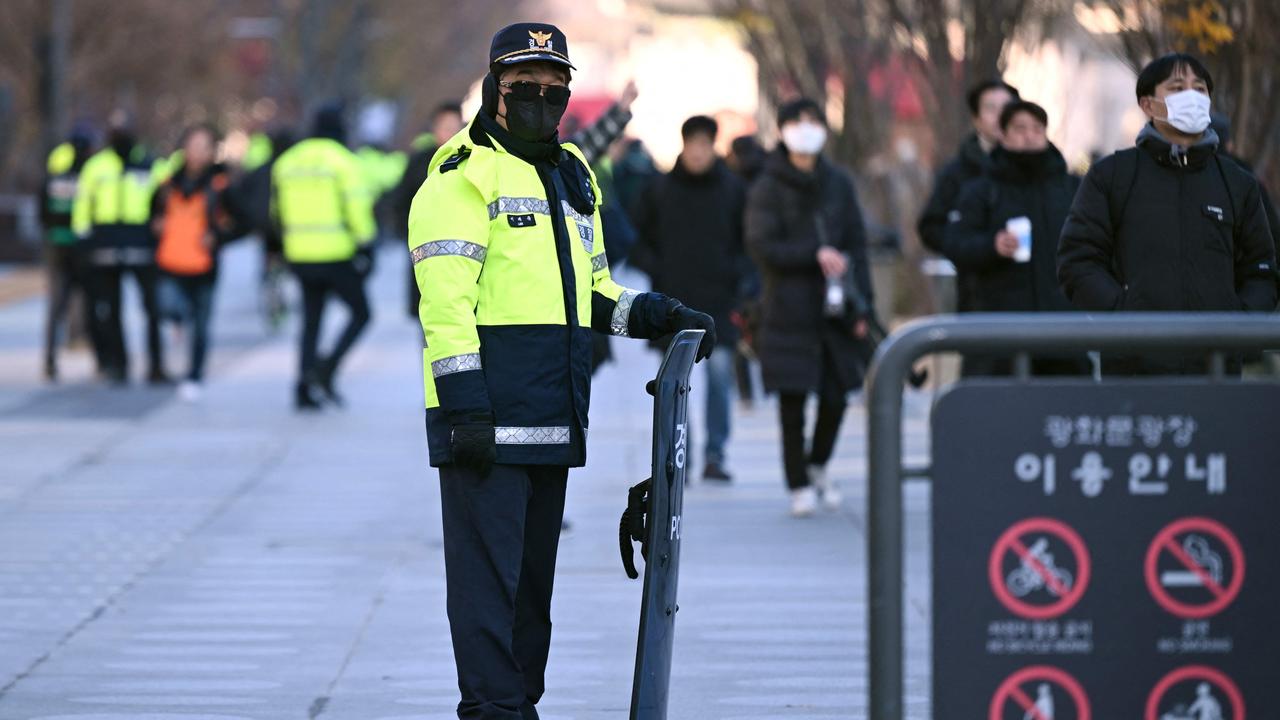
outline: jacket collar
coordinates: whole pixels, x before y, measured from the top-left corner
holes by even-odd
[[[958,157],[959,161],[973,174],[978,174],[984,171],[990,164],[990,156],[983,148],[977,133],[971,133],[960,146]]]
[[[1207,129],[1201,138],[1192,146],[1184,146],[1172,143],[1156,129],[1153,124],[1149,123],[1141,130],[1135,144],[1150,154],[1163,167],[1197,169],[1205,166],[1216,154],[1220,138],[1212,128]]]
[[[1067,170],[1066,161],[1057,147],[1051,143],[1045,150],[1037,153],[1013,152],[998,146],[991,154],[991,174],[997,179],[1010,181],[1035,182],[1048,177],[1065,174]]]
[[[779,147],[772,152],[765,163],[765,172],[773,176],[784,184],[804,191],[815,192],[820,189],[828,172],[828,164],[824,156],[819,156],[814,171],[810,173],[802,171],[794,166],[791,162],[785,148]]]

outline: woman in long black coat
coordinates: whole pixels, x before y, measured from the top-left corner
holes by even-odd
[[[847,393],[862,386],[859,345],[866,333],[865,308],[871,307],[872,295],[863,220],[850,174],[821,156],[827,128],[816,102],[800,100],[782,106],[777,119],[783,138],[748,197],[745,227],[746,242],[764,278],[762,317],[757,350],[767,391],[779,393],[785,470],[794,515],[803,516],[813,513],[820,492],[827,507],[839,507],[841,494],[824,470],[832,455],[845,410]],[[806,444],[804,405],[810,394],[819,395],[818,416],[810,444]]]

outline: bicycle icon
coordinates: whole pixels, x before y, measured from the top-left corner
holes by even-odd
[[[1006,576],[1005,584],[1010,593],[1019,598],[1025,597],[1031,593],[1042,589],[1056,597],[1061,597],[1071,591],[1074,581],[1071,572],[1056,565],[1053,554],[1048,551],[1049,541],[1047,537],[1039,537],[1028,549],[1027,555],[1022,557],[1018,566]]]

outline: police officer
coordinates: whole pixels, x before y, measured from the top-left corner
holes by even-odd
[[[571,66],[565,35],[551,24],[523,23],[500,30],[491,42],[490,73],[483,79],[482,108],[470,124],[441,147],[413,204],[409,221],[409,244],[420,291],[427,432],[432,466],[440,467],[448,610],[461,695],[459,718],[536,718],[550,642],[550,601],[569,468],[584,465],[591,366],[591,331],[648,339],[690,327],[707,330],[698,359],[708,356],[715,344],[713,320],[665,296],[626,289],[611,279],[601,230],[598,187],[579,149],[558,139],[558,126],[570,97]]]
[[[87,131],[78,127],[66,141],[54,148],[47,160],[47,174],[41,192],[41,219],[46,238],[50,278],[46,328],[44,365],[46,379],[56,381],[58,377],[57,355],[58,333],[67,313],[73,291],[84,288],[84,264],[77,236],[71,226],[72,211],[77,192],[79,176],[90,154],[91,139]],[[85,301],[86,330],[94,337],[89,304]]]
[[[362,177],[356,156],[345,145],[345,128],[340,107],[332,104],[317,111],[311,137],[298,143],[278,157],[272,168],[272,213],[283,240],[284,255],[303,288],[304,322],[301,339],[299,377],[295,390],[295,406],[300,410],[320,409],[323,399],[340,405],[342,399],[335,390],[334,379],[341,361],[370,321],[370,310],[363,282],[372,269],[373,247],[376,231],[371,194]],[[330,293],[348,306],[349,320],[333,349],[323,357],[317,349],[325,304]]]
[[[113,120],[108,146],[93,155],[84,165],[72,211],[72,229],[86,244],[90,292],[103,372],[109,380],[121,384],[128,381],[128,359],[121,314],[121,284],[125,273],[131,274],[139,285],[147,318],[147,339],[149,355],[149,381],[153,384],[166,384],[170,382],[164,370],[156,295],[155,240],[149,225],[152,196],[156,187],[155,175],[144,147],[138,143],[128,118],[118,114]]]

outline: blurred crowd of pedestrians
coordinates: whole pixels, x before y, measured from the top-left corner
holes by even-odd
[[[340,105],[316,111],[304,138],[285,128],[254,135],[242,163],[219,162],[220,135],[212,125],[190,126],[173,154],[157,158],[140,142],[127,115],[115,114],[100,148],[88,128],[78,127],[50,155],[41,200],[51,284],[43,370],[56,381],[63,325],[83,324],[102,380],[123,386],[131,377],[122,319],[122,284],[133,277],[146,319],[147,383],[171,384],[165,345],[184,337],[190,349],[178,389],[184,400],[199,400],[207,368],[220,248],[247,236],[262,244],[263,309],[277,328],[289,311],[281,286],[286,273],[295,278],[301,294],[300,350],[293,402],[302,411],[342,404],[336,380],[343,359],[370,321],[372,309],[365,291],[379,237],[404,237],[412,203],[439,148],[465,128],[460,102],[441,102],[406,154],[372,143],[350,150]],[[596,172],[605,203],[601,210],[610,266],[627,263],[649,276],[654,290],[684,300],[715,318],[721,350],[707,364],[702,476],[708,481],[730,482],[729,442],[733,402],[753,403],[757,376],[766,392],[777,393],[785,475],[793,515],[841,504],[840,486],[826,473],[850,394],[861,386],[879,319],[875,317],[866,228],[851,174],[827,158],[830,130],[822,107],[806,98],[785,103],[776,112],[778,144],[766,150],[755,136],[733,137],[725,158],[716,154],[721,130],[713,117],[693,116],[681,126],[682,151],[669,172],[659,172],[641,140],[625,134],[637,92],[632,84],[609,109],[587,127],[561,126]],[[1171,55],[1152,62],[1137,79],[1136,100],[1150,121],[1131,148],[1096,161],[1084,178],[1073,175],[1050,137],[1047,111],[1000,79],[981,82],[968,95],[974,132],[941,170],[917,227],[923,245],[954,263],[961,312],[1163,311],[1271,311],[1276,307],[1275,207],[1244,161],[1230,154],[1229,126],[1209,112],[1214,83],[1206,67],[1190,55]],[[1202,372],[1201,358],[1171,357],[1104,358],[1107,373]],[[1088,356],[1044,356],[1031,360],[1035,374],[1087,375],[1100,371]],[[331,296],[347,307],[346,325],[326,351],[320,341],[325,306]],[[971,356],[964,361],[964,375],[1007,375],[1015,371],[1008,358]],[[405,309],[416,318],[420,302],[411,262],[406,262]],[[610,361],[608,336],[595,337],[594,365]],[[83,293],[83,317],[68,318],[76,292]],[[810,429],[805,405],[817,399]]]

